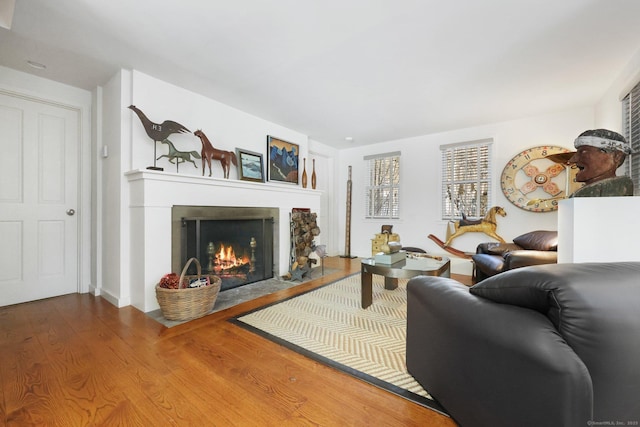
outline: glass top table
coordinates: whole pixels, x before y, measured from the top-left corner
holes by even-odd
[[[416,276],[423,275],[450,277],[450,259],[445,256],[432,256],[424,254],[415,254],[405,259],[392,264],[383,264],[376,262],[374,258],[366,258],[361,260],[361,304],[362,308],[368,308],[372,303],[373,296],[372,285],[372,274],[384,276],[384,281],[385,289],[392,290],[397,288],[399,278],[403,278],[408,279]]]

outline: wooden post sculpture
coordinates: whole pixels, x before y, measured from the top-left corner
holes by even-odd
[[[163,171],[163,168],[156,166],[156,148],[157,142],[165,140],[170,135],[174,133],[191,133],[186,127],[176,122],[169,120],[165,120],[161,125],[150,121],[142,111],[133,105],[127,107],[136,113],[142,123],[147,134],[154,142],[154,165],[148,167],[146,169]]]
[[[348,169],[347,194],[346,205],[346,220],[345,243],[345,252],[342,258],[354,258],[350,252],[350,244],[351,222],[351,215],[352,193],[352,166],[349,166]]]

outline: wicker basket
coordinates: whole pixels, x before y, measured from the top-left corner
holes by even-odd
[[[213,308],[221,286],[221,279],[213,275],[208,276],[210,285],[193,288],[183,287],[188,286],[188,282],[195,278],[199,279],[202,277],[201,272],[201,266],[199,262],[195,257],[188,260],[183,269],[180,278],[180,289],[166,289],[156,285],[156,296],[164,317],[168,320],[192,320],[203,316],[209,313]],[[195,261],[197,269],[197,275],[185,275],[190,263]]]

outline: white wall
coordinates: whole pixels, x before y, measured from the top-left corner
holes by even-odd
[[[621,99],[640,79],[640,49],[622,70],[612,70],[617,76],[600,101],[592,108],[584,108],[552,113],[546,115],[393,141],[366,147],[360,147],[339,151],[338,174],[336,189],[338,231],[340,250],[344,247],[345,231],[347,169],[350,164],[353,168],[353,193],[351,243],[351,255],[370,256],[370,240],[380,229],[381,224],[392,223],[404,246],[417,246],[433,252],[443,252],[427,236],[433,234],[444,240],[446,232],[446,222],[440,219],[441,205],[440,156],[439,145],[494,138],[493,161],[494,171],[493,204],[503,206],[509,215],[498,220],[498,233],[508,241],[520,234],[535,229],[557,229],[557,212],[547,213],[531,213],[515,207],[502,194],[499,181],[504,165],[517,153],[527,148],[547,144],[573,149],[573,142],[579,133],[587,129],[602,127],[621,132]],[[364,218],[364,193],[365,177],[363,156],[372,154],[398,151],[402,151],[401,162],[401,218],[396,221],[368,220]],[[489,239],[481,233],[469,233],[456,239],[452,246],[465,251],[473,252],[478,243]]]
[[[494,203],[507,209],[508,217],[499,220],[498,233],[508,240],[523,232],[536,228],[556,229],[557,213],[527,213],[510,204],[501,194],[499,180],[503,165],[516,153],[528,147],[550,144],[572,148],[572,142],[578,133],[588,128],[601,127],[619,130],[621,118],[620,96],[640,79],[640,50],[624,69],[617,72],[617,78],[596,106],[518,120],[387,142],[363,148],[335,150],[298,132],[250,115],[141,73],[123,70],[93,94],[94,110],[99,110],[91,124],[92,96],[90,92],[0,66],[0,88],[83,107],[83,134],[81,174],[82,218],[80,266],[81,289],[94,289],[118,305],[126,305],[130,299],[130,270],[129,213],[126,205],[129,200],[128,183],[123,173],[138,168],[142,169],[153,163],[153,144],[146,135],[139,121],[126,107],[134,102],[153,120],[174,119],[192,129],[203,128],[216,147],[233,151],[237,147],[266,154],[266,135],[270,134],[301,145],[301,157],[316,158],[318,189],[323,191],[320,243],[328,244],[330,256],[343,252],[344,243],[347,166],[353,165],[353,205],[351,251],[354,255],[369,256],[371,238],[385,221],[363,220],[363,155],[402,150],[402,219],[392,222],[404,245],[419,246],[431,251],[441,251],[426,236],[431,233],[444,238],[446,223],[440,219],[440,144],[494,138]],[[486,240],[483,235],[473,233],[455,239],[454,247],[473,252],[478,241]],[[180,150],[200,149],[199,141],[192,135],[171,136]],[[182,165],[179,173],[198,175],[201,170]],[[102,146],[108,146],[108,158],[101,158]],[[214,176],[223,176],[219,165],[214,165]],[[92,206],[92,180],[96,183],[93,192],[97,201]],[[94,213],[95,225],[88,213],[92,208],[100,211]],[[97,278],[92,281],[91,268],[97,269]],[[159,164],[168,168],[174,167],[162,160]],[[234,169],[230,179],[238,178]],[[91,227],[96,229],[92,242]]]
[[[620,101],[640,80],[640,48],[626,66],[621,70],[619,70],[617,76],[610,87],[602,97],[596,106],[595,110],[596,116],[595,128],[605,128],[620,132],[622,124],[622,110]]]
[[[266,155],[267,134],[300,145],[300,168],[302,168],[302,159],[308,156],[308,137],[304,134],[251,115],[177,86],[172,85],[137,71],[133,71],[131,83],[132,91],[131,100],[123,100],[122,108],[132,119],[130,147],[132,155],[129,170],[143,169],[153,164],[153,142],[146,134],[142,125],[137,116],[125,107],[132,103],[143,111],[152,122],[160,123],[167,119],[176,121],[185,126],[192,132],[200,128],[207,136],[215,148],[234,152],[237,147]],[[174,134],[169,137],[179,151],[202,150],[200,140],[192,134]],[[199,160],[197,169],[190,164],[180,165],[179,174],[203,175]],[[175,172],[177,168],[164,157],[156,163],[169,172]],[[212,165],[213,177],[222,178],[223,174],[219,161],[214,161]],[[159,144],[157,148],[158,156],[167,152],[166,146]],[[231,169],[230,179],[238,179],[236,167]],[[207,168],[205,176],[209,173]]]
[[[113,77],[101,90],[101,104],[102,114],[97,124],[101,128],[100,140],[95,140],[102,145],[96,147],[96,151],[100,156],[97,167],[99,187],[98,195],[101,220],[96,238],[102,243],[101,251],[96,255],[101,255],[101,271],[100,294],[118,307],[130,305],[130,283],[129,274],[130,258],[128,209],[129,197],[128,183],[124,175],[131,163],[130,149],[122,144],[123,138],[130,139],[131,115],[127,114],[130,110],[122,111],[120,107],[124,99],[130,99],[130,84],[123,83],[130,79],[131,72],[123,70]],[[107,157],[101,157],[105,146],[107,151]]]
[[[264,199],[265,190],[275,187],[284,189],[265,206],[310,207],[320,214],[321,228],[331,229],[329,216],[322,212],[323,205],[303,206],[306,199],[298,191],[307,191],[317,197],[333,184],[332,171],[335,152],[320,142],[310,143],[306,135],[248,114],[187,90],[136,71],[121,70],[103,89],[102,143],[110,155],[101,162],[102,175],[103,225],[101,238],[104,246],[102,292],[104,296],[117,306],[133,304],[146,311],[152,306],[147,294],[141,295],[133,282],[140,281],[139,267],[148,265],[148,258],[154,256],[153,250],[139,245],[135,228],[141,226],[133,216],[138,207],[130,199],[131,185],[124,176],[128,172],[143,169],[154,164],[154,142],[148,137],[140,120],[127,106],[134,104],[153,122],[160,123],[166,120],[173,120],[187,127],[192,132],[201,128],[216,148],[234,152],[238,147],[263,154],[266,168],[267,156],[267,134],[299,145],[301,166],[303,158],[307,158],[307,174],[311,177],[312,157],[317,159],[318,191],[306,190],[286,184],[267,182],[247,187],[257,189],[243,192],[247,205],[252,205],[255,200]],[[178,170],[164,158],[156,162],[168,174],[189,177],[202,176],[201,163],[197,162],[197,168],[190,164],[181,164]],[[174,134],[169,137],[179,151],[201,151],[201,141],[192,134]],[[218,186],[225,181],[219,161],[212,164],[213,178],[208,178],[208,169],[204,175]],[[171,270],[170,258],[163,252],[161,259],[166,259],[164,268],[154,263],[157,270],[155,280]],[[219,198],[209,196],[201,204],[221,206],[227,205],[222,192],[217,192]],[[288,257],[280,254],[276,272],[283,273],[288,269]],[[230,185],[238,182],[237,168],[232,167],[229,179]],[[167,152],[166,146],[158,143],[156,157]],[[329,243],[322,231],[316,240],[317,244]],[[330,206],[329,196],[323,196],[324,205]],[[287,245],[281,245],[281,250],[287,255]],[[287,215],[281,215],[281,221],[288,221]],[[289,228],[281,226],[282,234]],[[144,277],[150,277],[150,273],[146,272]]]
[[[341,151],[339,161],[339,181],[346,183],[348,166],[353,166],[353,189],[351,255],[371,256],[371,237],[380,230],[381,224],[393,224],[404,246],[417,246],[432,252],[444,252],[426,236],[433,234],[444,240],[447,222],[441,220],[441,190],[440,145],[491,138],[494,142],[493,151],[493,204],[505,207],[508,217],[498,219],[498,234],[508,241],[521,234],[536,229],[557,229],[557,212],[543,213],[534,213],[523,210],[510,203],[501,193],[500,178],[504,166],[514,155],[527,148],[543,145],[555,145],[572,149],[574,140],[579,133],[592,127],[594,123],[594,112],[592,108],[583,108],[530,118],[387,142],[371,146],[354,148]],[[362,156],[401,150],[401,219],[394,221],[368,220],[364,218],[365,163]],[[482,233],[467,233],[454,240],[452,246],[461,250],[473,252],[478,243],[492,240]],[[340,186],[338,196],[339,203],[340,239],[344,242],[346,186]]]

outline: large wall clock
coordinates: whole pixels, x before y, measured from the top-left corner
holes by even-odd
[[[570,152],[567,148],[556,146],[539,146],[524,150],[516,155],[506,164],[501,177],[501,186],[503,193],[508,200],[516,206],[522,209],[533,212],[548,212],[558,210],[558,201],[566,197],[583,185],[575,181],[576,168],[571,167],[562,162],[555,162],[546,157],[551,155]]]

